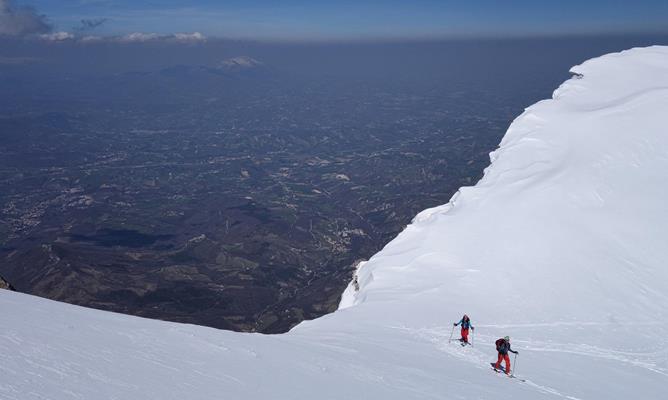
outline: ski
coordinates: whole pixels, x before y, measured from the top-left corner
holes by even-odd
[[[502,366],[501,365],[498,369],[494,366],[497,364],[493,362],[489,364],[491,364],[492,370],[493,370],[497,373],[504,373],[505,375],[505,368]],[[526,380],[521,378],[519,378],[512,374],[508,375],[506,373],[506,375],[508,378],[517,379],[517,380],[522,382],[526,382]]]

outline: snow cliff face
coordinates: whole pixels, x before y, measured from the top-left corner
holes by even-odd
[[[668,381],[668,218],[666,209],[668,158],[668,47],[651,47],[602,56],[571,69],[575,76],[555,91],[553,98],[533,105],[511,125],[482,180],[474,187],[462,188],[449,204],[422,212],[407,229],[359,269],[356,282],[347,289],[337,313],[299,325],[288,334],[273,336],[220,332],[213,329],[148,320],[91,310],[4,291],[0,293],[0,312],[4,323],[0,333],[0,399],[120,398],[125,399],[314,399],[544,399],[664,399]],[[527,382],[502,377],[491,370],[488,363],[496,359],[494,339],[510,334],[514,349],[521,351],[514,371]],[[448,342],[453,324],[466,312],[476,329],[472,348]]]

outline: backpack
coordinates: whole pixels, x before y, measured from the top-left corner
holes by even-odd
[[[502,337],[495,342],[497,351],[502,351],[502,349],[505,349],[507,345],[507,342]]]

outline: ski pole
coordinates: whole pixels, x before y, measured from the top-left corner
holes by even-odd
[[[513,360],[514,365],[512,370],[511,372],[511,376],[515,376],[515,374],[517,367],[517,353],[515,353],[514,358],[514,362]]]
[[[474,344],[475,330],[476,329],[472,329],[471,347],[472,346],[473,348]]]
[[[454,333],[455,326],[453,325],[450,337],[448,343],[451,343],[452,337]]]

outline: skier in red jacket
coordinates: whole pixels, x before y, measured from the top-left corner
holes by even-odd
[[[500,338],[495,342],[498,353],[498,359],[494,367],[495,369],[500,370],[501,368],[501,362],[505,360],[505,373],[509,376],[511,369],[511,365],[508,351],[516,354],[520,353],[511,349],[510,339],[508,335],[503,338]]]

